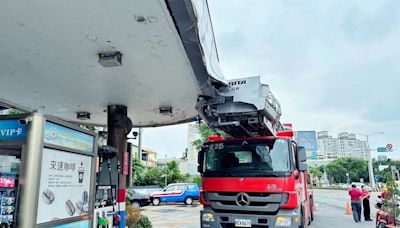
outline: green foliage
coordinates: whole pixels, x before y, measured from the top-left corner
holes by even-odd
[[[143,184],[141,185],[155,185],[160,184],[162,178],[163,172],[161,169],[157,168],[150,168],[146,173],[143,180]]]
[[[343,183],[347,182],[346,172],[350,174],[349,175],[350,182],[356,182],[360,181],[360,178],[363,178],[364,180],[368,180],[368,165],[366,160],[364,160],[357,158],[351,158],[348,157],[344,158],[340,158],[333,161],[333,162],[326,166],[326,171],[328,174],[331,180],[332,181],[336,183]]]
[[[384,203],[384,207],[383,209],[387,211],[391,214],[392,218],[396,218],[400,213],[400,209],[397,206],[398,203],[397,196],[399,196],[400,192],[397,187],[395,182],[392,177],[392,175],[389,175],[386,177],[387,181],[386,185],[387,189],[387,193],[385,196]]]
[[[391,176],[391,166],[396,167],[400,167],[400,160],[395,160],[397,161],[391,160],[390,159],[387,161],[378,161],[374,160],[373,162],[373,166],[375,177],[379,178],[381,182],[387,182],[387,177],[390,176]],[[388,165],[389,167],[383,170],[379,171],[379,165]]]
[[[191,183],[195,183],[199,186],[201,186],[202,181],[201,176],[196,176],[192,178]]]
[[[323,174],[319,169],[320,168],[314,167],[316,166],[313,166],[309,167],[309,173],[314,175],[315,176],[319,179],[321,178]]]
[[[188,181],[188,177],[181,174],[176,161],[172,161],[167,164],[167,169],[163,170],[158,168],[151,168],[147,169],[138,159],[134,158],[132,159],[133,173],[133,182],[135,186],[148,185],[156,185],[165,186],[165,177],[167,177],[167,184],[172,183],[180,182],[184,182]]]
[[[223,132],[218,130],[211,129],[207,124],[203,123],[199,124],[201,125],[197,125],[200,135],[200,139],[194,141],[192,144],[195,146],[196,150],[200,151],[203,144],[207,142],[208,140],[208,136],[213,135],[221,135],[225,137],[227,136],[226,133]]]
[[[318,167],[319,171],[322,173],[324,173],[324,166],[322,165]]]
[[[132,172],[133,184],[137,186],[143,185],[144,183],[144,181],[146,170],[145,166],[142,164],[140,160],[136,158],[132,158]]]
[[[179,182],[183,180],[184,178],[185,177],[181,174],[176,161],[171,161],[167,163],[167,170],[165,170],[165,175],[166,173],[167,177],[168,184],[171,183]]]
[[[147,216],[143,216],[145,215],[141,216],[140,220],[139,221],[135,226],[135,228],[152,228],[152,225],[150,221]]]
[[[6,115],[15,115],[24,113],[24,112],[14,109],[8,109],[7,112],[8,114]]]
[[[309,167],[309,170],[308,170],[310,174],[314,177],[315,177],[319,180],[320,180],[323,174],[318,167],[313,166]]]

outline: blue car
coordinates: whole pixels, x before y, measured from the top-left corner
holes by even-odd
[[[151,194],[151,200],[153,205],[157,206],[162,202],[183,202],[187,205],[192,205],[193,201],[199,199],[199,195],[200,193],[198,185],[195,183],[176,183],[174,184],[170,184],[164,188],[160,191],[155,192]]]

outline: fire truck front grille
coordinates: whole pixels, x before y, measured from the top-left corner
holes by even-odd
[[[280,193],[273,193],[251,192],[207,192],[207,198],[210,203],[213,210],[223,213],[237,213],[239,212],[245,214],[274,214],[278,212],[279,206],[287,200],[287,195]]]

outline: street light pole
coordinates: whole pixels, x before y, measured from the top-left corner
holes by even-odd
[[[367,146],[368,147],[367,150],[368,162],[369,178],[370,183],[371,187],[371,188],[375,188],[375,181],[374,177],[373,168],[371,152],[369,141],[369,135],[364,135],[366,136]]]
[[[369,181],[372,189],[373,188],[375,187],[375,181],[374,177],[373,168],[371,152],[369,141],[369,136],[370,136],[378,134],[384,134],[384,132],[375,132],[377,133],[366,134],[354,133],[356,134],[364,136],[366,138],[367,146],[367,153],[368,165],[369,177]]]

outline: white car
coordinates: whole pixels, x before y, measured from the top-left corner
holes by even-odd
[[[364,187],[367,191],[371,191],[372,190],[370,186],[366,185],[365,183],[357,182],[352,182],[351,185],[354,185],[352,184],[356,185],[357,188],[361,189],[361,186],[365,186]]]

